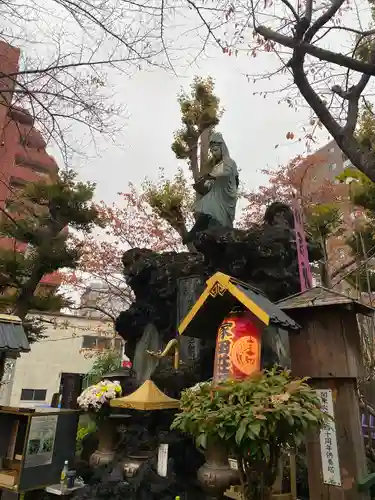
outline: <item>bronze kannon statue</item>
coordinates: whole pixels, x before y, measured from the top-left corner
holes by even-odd
[[[191,230],[184,239],[184,243],[188,243],[193,241],[198,233],[206,230],[218,228],[233,228],[233,224],[235,217],[236,207],[238,196],[239,177],[236,163],[230,156],[229,151],[221,134],[217,132],[213,132],[210,137],[210,151],[212,158],[213,166],[210,172],[202,176],[193,186],[199,196],[195,204],[194,213],[196,222]]]

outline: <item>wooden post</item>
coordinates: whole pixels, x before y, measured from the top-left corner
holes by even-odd
[[[298,377],[311,376],[311,384],[318,390],[324,390],[323,394],[332,396],[334,419],[333,429],[311,434],[307,440],[307,452],[310,498],[314,500],[362,500],[370,498],[367,493],[359,492],[357,484],[367,473],[365,452],[357,387],[357,379],[362,376],[363,369],[357,318],[357,312],[364,312],[364,307],[350,298],[322,288],[318,287],[281,301],[278,305],[302,327],[300,333],[290,335],[290,345],[292,374]],[[334,476],[338,479],[338,485],[328,484]],[[332,441],[337,441],[337,455],[335,455],[336,447]]]
[[[364,445],[364,438],[362,433],[361,422],[357,393],[356,382],[355,378],[347,379],[322,379],[312,379],[312,385],[318,389],[331,389],[333,395],[338,453],[341,475],[341,487],[326,485],[322,479],[322,456],[319,436],[315,433],[308,438],[307,443],[308,473],[310,497],[329,500],[360,499],[369,498],[366,494],[357,492],[357,481],[363,478],[367,473]]]
[[[290,484],[292,500],[297,500],[297,481],[296,460],[296,456],[294,450],[290,455]]]

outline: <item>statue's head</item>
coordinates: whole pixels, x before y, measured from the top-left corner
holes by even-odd
[[[285,224],[291,228],[295,227],[294,226],[294,222],[293,213],[291,209],[287,204],[280,202],[274,202],[269,205],[266,210],[264,217],[265,221],[270,225],[283,225]]]
[[[216,161],[220,161],[223,157],[224,153],[227,149],[225,143],[221,134],[217,132],[216,132],[211,133],[209,144],[210,150],[210,151],[213,157]]]

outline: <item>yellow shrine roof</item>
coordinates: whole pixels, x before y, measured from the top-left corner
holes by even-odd
[[[127,408],[146,411],[151,410],[157,410],[178,408],[180,404],[179,400],[171,398],[165,394],[150,380],[146,380],[139,388],[130,395],[119,398],[113,399],[110,404],[111,407],[123,408]]]
[[[283,312],[280,307],[271,302],[263,293],[252,286],[223,273],[217,272],[207,280],[205,289],[178,327],[178,331],[180,335],[184,334],[191,337],[204,338],[211,337],[215,338],[218,328],[223,319],[236,305],[241,304],[249,311],[253,314],[256,319],[266,326],[273,324],[289,330],[297,330],[300,328],[298,324]]]

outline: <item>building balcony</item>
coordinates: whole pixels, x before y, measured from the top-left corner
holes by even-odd
[[[17,164],[15,164],[12,170],[11,174],[11,178],[16,180],[23,184],[42,181],[49,182],[50,180],[50,175],[47,173],[42,173],[35,170],[30,167],[24,166]]]
[[[58,169],[57,163],[55,161],[51,156],[46,153],[45,149],[37,149],[28,147],[18,143],[15,153],[15,162],[18,164],[26,164],[29,169],[33,169],[48,173],[54,175],[57,173]]]

